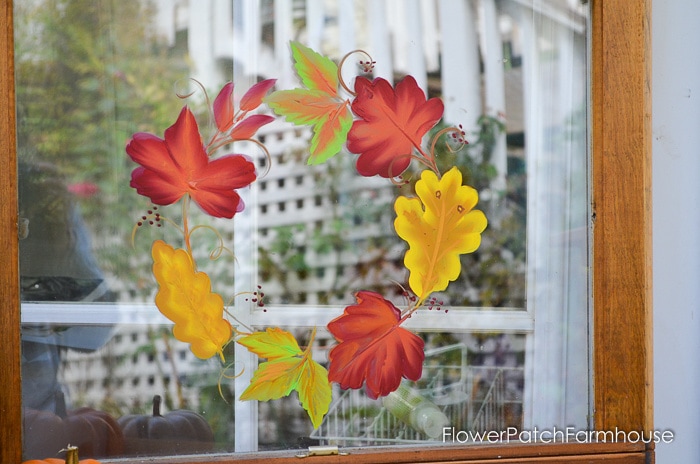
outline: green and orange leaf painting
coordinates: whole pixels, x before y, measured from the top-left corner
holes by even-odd
[[[276,113],[297,125],[313,125],[313,136],[311,140],[309,164],[320,164],[337,154],[345,142],[353,120],[348,101],[342,98],[338,92],[338,67],[331,60],[296,42],[291,42],[291,47],[295,69],[305,89],[281,90],[273,93],[264,99],[265,103]]]
[[[415,187],[418,198],[398,197],[394,206],[397,216],[394,223],[397,234],[409,244],[409,248],[404,257],[404,263],[409,272],[409,286],[418,297],[419,303],[425,300],[431,292],[444,290],[450,282],[456,280],[461,270],[460,255],[473,252],[480,246],[481,234],[486,228],[487,220],[483,212],[473,209],[478,200],[478,194],[474,188],[462,185],[462,175],[457,168],[453,167],[439,179],[433,171],[425,170]]]
[[[424,357],[424,343],[421,338],[400,326],[403,321],[400,310],[379,294],[371,291],[361,291],[356,294],[357,304],[346,307],[343,314],[330,322],[327,327],[339,343],[329,351],[329,379],[340,384],[342,388],[360,388],[365,382],[368,396],[375,399],[389,394],[398,388],[403,377],[415,381],[421,377]]]
[[[210,280],[206,273],[197,271],[190,255],[184,249],[176,249],[161,240],[155,240],[152,246],[153,273],[159,286],[155,299],[156,305],[162,314],[174,322],[173,334],[176,339],[189,344],[192,352],[200,359],[207,359],[218,354],[224,362],[223,347],[231,340],[232,328],[229,322],[223,318],[224,303],[220,295],[212,292]]]
[[[297,392],[302,406],[307,412],[315,429],[320,425],[323,418],[328,411],[331,400],[331,390],[326,369],[311,358],[311,350],[313,335],[306,350],[302,351],[293,335],[279,328],[269,328],[264,332],[256,332],[239,339],[238,342],[260,357],[268,360],[259,365],[249,385],[239,399],[266,401],[280,398],[288,395],[293,391]]]

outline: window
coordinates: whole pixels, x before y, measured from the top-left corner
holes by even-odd
[[[594,319],[596,428],[620,427],[629,430],[651,428],[650,393],[644,381],[650,374],[649,294],[648,197],[644,190],[648,185],[649,150],[648,105],[646,94],[646,70],[637,68],[645,62],[645,43],[638,38],[648,35],[645,10],[633,6],[613,6],[593,3],[593,56],[593,142],[594,146],[593,169],[596,238],[594,242]],[[2,315],[3,338],[8,344],[6,369],[1,372],[3,384],[16,387],[3,400],[2,411],[16,411],[13,417],[3,420],[3,439],[10,442],[2,445],[3,461],[16,462],[18,446],[17,430],[21,430],[18,407],[19,315],[8,311]],[[13,241],[16,215],[13,209],[14,161],[3,159],[9,169],[3,169],[6,200],[2,205],[5,233],[1,235],[11,243],[1,249],[6,262],[16,261],[17,243]],[[573,454],[619,450],[634,451],[640,456],[636,462],[644,462],[640,446],[624,446],[546,447],[549,451],[519,447],[498,451],[498,455],[527,456],[536,453]],[[431,460],[459,456],[463,458],[484,456],[492,450],[476,450],[467,448],[430,451]],[[3,293],[12,307],[16,307],[18,299],[17,278],[10,269],[3,277]],[[12,70],[10,37],[4,36],[3,70]],[[14,124],[3,120],[3,140],[12,140]],[[3,93],[12,108],[12,88],[3,88]],[[1,85],[6,86],[13,81],[8,74]],[[625,204],[624,215],[616,212],[620,204]],[[419,453],[410,458],[416,460],[428,455]],[[627,98],[611,98],[618,91]],[[616,45],[626,53],[615,53]],[[10,144],[6,152],[11,153],[14,144]]]

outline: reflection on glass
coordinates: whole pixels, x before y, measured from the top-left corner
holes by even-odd
[[[565,0],[437,2],[318,1],[284,2],[260,1],[208,2],[196,8],[180,1],[36,0],[16,3],[15,10],[21,244],[23,395],[26,459],[56,456],[68,443],[80,445],[81,457],[157,455],[285,449],[321,444],[351,446],[443,441],[443,436],[427,436],[411,415],[359,391],[334,388],[331,410],[315,431],[295,396],[267,402],[240,405],[241,384],[254,370],[250,360],[227,346],[226,360],[237,360],[224,371],[217,359],[199,360],[173,334],[152,303],[156,288],[151,272],[150,245],[155,238],[179,239],[174,228],[140,227],[132,244],[133,225],[153,217],[152,206],[128,187],[132,164],[124,153],[124,142],[135,132],[163,133],[184,104],[175,94],[190,77],[212,90],[231,80],[242,90],[262,78],[278,78],[277,89],[297,88],[287,43],[296,39],[337,61],[351,49],[366,49],[377,62],[373,73],[395,83],[410,73],[429,96],[445,101],[445,117],[433,133],[449,125],[461,125],[469,144],[458,152],[444,143],[437,146],[439,164],[459,166],[466,184],[474,186],[490,222],[477,252],[463,255],[460,278],[435,296],[435,307],[418,311],[407,325],[427,342],[423,379],[402,385],[414,402],[436,406],[456,431],[486,431],[549,425],[587,427],[588,395],[588,280],[586,57],[587,8]],[[251,154],[263,176],[245,193],[248,216],[215,225],[237,257],[208,262],[206,270],[220,293],[231,299],[247,282],[264,294],[264,304],[236,298],[236,316],[251,327],[279,326],[291,330],[303,346],[315,324],[319,329],[313,345],[314,359],[325,365],[335,339],[322,328],[351,303],[357,290],[374,290],[401,306],[407,278],[403,257],[407,245],[393,231],[395,197],[411,193],[420,170],[401,189],[384,179],[359,177],[355,172],[356,156],[344,151],[323,165],[307,166],[310,130],[279,121],[259,131],[270,157],[242,143],[234,152]],[[177,420],[203,431],[192,443],[174,431],[164,435],[144,432],[157,423]],[[76,438],[70,431],[77,415],[103,424],[99,435]],[[158,208],[163,217],[180,218],[179,206]],[[343,67],[348,83],[361,70]],[[198,112],[205,106],[195,98],[187,102]]]
[[[41,301],[92,302],[106,299],[109,291],[90,247],[90,241],[84,224],[66,186],[52,165],[30,164],[20,161],[19,166],[20,186],[19,207],[24,226],[20,248],[22,273],[20,284],[22,300]],[[63,429],[47,425],[52,419],[67,416],[65,393],[59,378],[62,367],[63,353],[68,349],[84,351],[92,351],[104,345],[110,336],[112,326],[64,325],[51,324],[50,319],[43,323],[23,324],[22,329],[22,388],[25,411],[25,436],[27,448],[33,451],[27,456],[44,457],[54,454],[64,446]],[[76,441],[88,454],[103,455],[109,445],[104,440],[100,443],[94,440],[82,441]],[[116,447],[117,453],[122,451],[120,447]]]
[[[487,335],[456,333],[449,334],[421,333],[426,342],[426,356],[422,378],[416,382],[404,381],[399,390],[379,400],[370,399],[363,390],[335,390],[331,410],[318,429],[289,435],[290,428],[281,428],[282,422],[291,421],[303,425],[302,416],[291,416],[291,402],[279,401],[260,404],[260,415],[265,418],[264,426],[265,434],[260,436],[261,446],[267,449],[279,449],[281,440],[283,447],[294,446],[299,436],[310,436],[302,443],[345,446],[389,445],[398,443],[443,442],[443,429],[466,432],[475,435],[494,430],[520,429],[522,422],[522,405],[524,336]],[[452,438],[445,434],[445,441],[451,442]]]

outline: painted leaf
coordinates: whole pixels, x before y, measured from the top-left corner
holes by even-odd
[[[357,95],[352,104],[352,110],[360,119],[355,120],[347,136],[347,147],[349,151],[360,155],[357,161],[357,171],[364,176],[379,175],[386,178],[398,176],[408,167],[413,149],[421,146],[423,136],[442,118],[444,107],[441,99],[433,98],[426,101],[426,97],[412,76],[407,76],[393,88],[389,82],[381,78],[370,81],[362,76],[355,79],[355,91]]]
[[[333,61],[296,41],[291,41],[290,46],[294,63],[294,67],[303,85],[311,90],[318,90],[329,95],[337,95],[338,83],[338,71],[337,66]]]
[[[212,107],[216,124],[219,131],[224,132],[228,131],[232,126],[236,118],[233,95],[234,86],[233,82],[227,82],[222,88],[213,103]],[[268,79],[257,83],[248,90],[241,99],[240,104],[240,111],[244,113],[254,110],[261,104],[266,93],[275,83],[277,79]],[[252,137],[256,130],[263,124],[259,124],[255,130],[247,137],[240,137],[236,140],[246,139]],[[264,123],[270,122],[273,118],[266,116],[270,120]]]
[[[241,338],[238,342],[260,357],[269,359],[260,364],[254,374],[249,385],[239,399],[266,401],[280,398],[289,395],[293,390],[298,393],[301,405],[308,413],[314,428],[318,428],[324,416],[328,411],[331,400],[331,390],[326,369],[311,358],[311,342],[305,351],[301,350],[295,339],[290,333],[278,328],[269,328],[264,332],[257,332]]]
[[[245,346],[248,350],[262,358],[270,359],[270,360],[290,357],[301,356],[303,353],[292,334],[279,328],[269,328],[264,332],[255,332],[238,340],[241,345]]]
[[[343,314],[329,323],[327,327],[339,343],[329,351],[329,379],[340,384],[342,388],[360,388],[365,382],[368,395],[373,398],[387,395],[398,388],[402,379],[418,380],[421,376],[424,357],[424,342],[420,337],[401,327],[401,313],[392,303],[375,292],[361,291],[356,294],[357,304],[346,307]]]
[[[247,112],[254,110],[260,106],[267,91],[271,89],[276,82],[276,79],[266,79],[255,84],[242,96],[240,103],[240,111]]]
[[[329,409],[332,398],[332,392],[328,377],[328,372],[325,367],[312,360],[311,361],[310,354],[306,361],[301,366],[301,372],[299,378],[299,384],[296,389],[298,393],[300,402],[302,406],[307,412],[312,421],[314,428],[318,428]]]
[[[210,280],[206,273],[197,271],[191,258],[185,250],[174,248],[161,240],[155,240],[152,247],[153,273],[159,286],[155,299],[156,305],[162,314],[174,322],[173,333],[176,339],[189,344],[192,352],[200,359],[207,359],[218,354],[224,362],[223,347],[231,340],[232,328],[229,322],[223,318],[224,303],[220,295],[212,292]]]
[[[483,212],[473,209],[478,200],[478,193],[471,187],[462,185],[462,176],[458,168],[454,167],[439,179],[433,171],[425,170],[415,187],[418,198],[398,197],[394,205],[397,216],[394,223],[397,234],[409,244],[409,249],[404,256],[404,263],[409,272],[409,286],[422,302],[432,292],[444,290],[450,281],[456,280],[461,271],[460,254],[471,253],[479,247],[481,240],[481,234],[486,228],[487,220]]]
[[[219,131],[224,132],[228,130],[232,126],[234,119],[234,113],[233,94],[234,86],[233,82],[229,82],[224,85],[215,99],[212,107],[216,124]]]
[[[230,136],[231,141],[244,140],[252,138],[260,127],[273,121],[274,121],[274,117],[267,115],[252,115],[240,121],[231,131]]]
[[[126,151],[132,160],[141,165],[132,171],[130,185],[157,205],[168,205],[176,202],[185,195],[189,195],[202,210],[211,216],[231,218],[245,206],[236,190],[248,186],[256,179],[255,166],[246,156],[235,154],[227,155],[214,159],[210,159],[203,145],[197,123],[191,111],[184,106],[175,124],[165,130],[163,140],[150,133],[136,133],[127,144]]]
[[[284,116],[286,120],[297,125],[311,125],[313,132],[310,148],[309,164],[321,164],[338,153],[347,139],[347,135],[352,125],[352,115],[347,101],[338,95],[338,87],[337,66],[331,60],[296,42],[291,42],[291,48],[295,63],[295,69],[301,81],[307,88],[303,89],[283,90],[272,93],[264,101],[277,115]]]

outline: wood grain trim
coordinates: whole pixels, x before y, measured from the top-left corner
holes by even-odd
[[[594,386],[595,426],[597,430],[651,430],[653,426],[652,356],[651,156],[650,23],[651,0],[596,0],[593,4],[592,50],[593,158],[594,268],[593,273],[594,333]]]
[[[527,463],[532,462],[561,463],[593,462],[614,463],[648,463],[648,453],[643,444],[621,443],[592,443],[587,444],[573,443],[565,444],[548,444],[477,445],[456,447],[447,446],[431,447],[379,448],[350,450],[350,455],[297,458],[291,451],[266,453],[265,455],[233,456],[173,458],[130,460],[129,463],[150,464],[163,463],[176,464],[252,464],[264,461],[269,464],[391,464],[434,464],[440,462],[471,464],[486,463]],[[102,461],[106,464],[110,461]]]
[[[21,438],[20,327],[19,294],[17,205],[16,127],[15,114],[13,12],[11,1],[1,1],[0,6],[0,104],[2,108],[0,115],[0,261],[2,268],[0,275],[0,299],[2,306],[0,313],[0,339],[3,345],[0,363],[0,383],[2,390],[0,397],[0,463],[19,463],[21,458]]]

